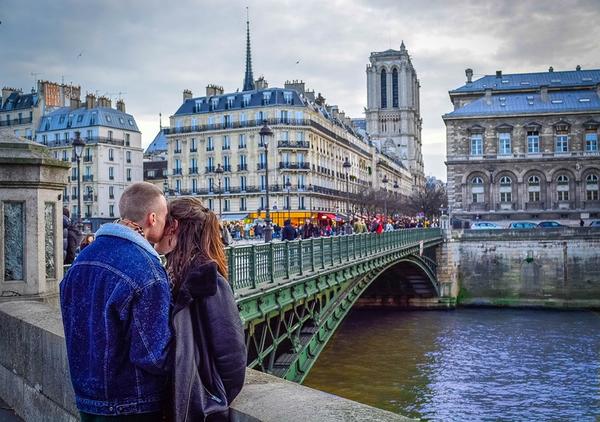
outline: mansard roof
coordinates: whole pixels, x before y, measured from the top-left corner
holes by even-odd
[[[207,97],[200,97],[186,100],[175,113],[175,116],[190,114],[202,114],[230,110],[238,110],[253,107],[260,107],[281,105],[300,106],[307,106],[296,90],[277,88],[267,88],[258,90],[239,92]],[[263,104],[264,93],[270,92],[270,99],[267,104]],[[291,102],[287,102],[284,96],[284,92],[292,94]],[[247,94],[250,98],[248,105],[243,106],[243,99]],[[233,98],[233,104],[230,108],[228,104],[228,98]],[[212,108],[212,102],[215,98],[217,102],[216,107]]]
[[[457,94],[483,91],[489,88],[500,91],[538,89],[542,86],[548,86],[550,89],[555,88],[571,88],[595,86],[600,83],[600,69],[594,69],[590,70],[561,71],[513,74],[488,75],[450,91],[450,94]]]
[[[150,144],[145,151],[145,154],[153,154],[162,152],[166,152],[168,149],[168,144],[166,136],[163,130],[160,130],[154,139]]]
[[[492,95],[488,105],[488,99],[484,96],[442,117],[446,118],[476,116],[486,116],[516,114],[540,114],[564,112],[600,112],[600,99],[596,91],[587,89],[589,90],[581,90],[554,92],[548,92],[548,101],[542,101],[541,93],[516,93],[496,94]]]
[[[0,101],[0,111],[4,112],[9,111],[26,109],[31,108],[37,106],[39,101],[39,97],[38,93],[34,92],[35,93],[24,94],[20,92],[13,92],[5,98],[2,98],[2,101]]]
[[[83,128],[93,126],[102,126],[131,131],[140,132],[133,116],[112,108],[100,107],[90,108],[82,107],[75,109],[68,107],[62,107],[46,115],[41,119],[38,133],[50,131],[59,130]]]

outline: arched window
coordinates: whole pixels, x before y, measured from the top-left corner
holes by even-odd
[[[556,181],[557,187],[557,193],[558,201],[569,201],[569,180],[568,176],[564,175],[559,175]]]
[[[387,77],[386,70],[382,68],[381,75],[381,108],[387,108]]]
[[[471,184],[472,202],[475,203],[483,203],[484,201],[484,188],[483,179],[480,177],[475,177],[471,180]]]
[[[504,176],[500,178],[500,202],[512,202],[512,182],[511,178],[507,176]]]
[[[528,198],[529,202],[539,202],[540,200],[540,178],[537,176],[530,176],[528,179]]]
[[[599,192],[600,188],[598,178],[598,176],[594,174],[591,174],[586,177],[586,199],[589,201],[599,201]]]
[[[392,81],[393,101],[393,107],[398,107],[398,72],[396,68],[393,69],[392,77]]]

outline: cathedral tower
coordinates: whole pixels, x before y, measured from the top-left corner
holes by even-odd
[[[424,173],[421,146],[421,131],[422,121],[420,115],[419,92],[420,84],[403,41],[399,50],[390,49],[382,52],[372,52],[366,69],[367,77],[367,91],[368,97],[366,113],[366,121],[367,131],[371,139],[383,153],[402,162],[407,169],[412,173],[415,186],[423,186],[424,180]]]

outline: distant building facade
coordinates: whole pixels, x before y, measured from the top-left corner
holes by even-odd
[[[449,92],[455,110],[443,116],[447,131],[447,160],[448,194],[450,213],[459,218],[480,219],[595,218],[600,216],[599,184],[600,176],[600,156],[598,146],[600,130],[600,70],[582,70],[578,65],[577,70],[554,72],[552,68],[543,73],[504,74],[500,71],[473,81],[471,68],[466,70],[467,81],[465,85]]]
[[[71,162],[72,166],[67,187],[64,193],[64,203],[70,210],[73,216],[78,215],[77,180],[77,164],[74,156],[72,143],[76,132],[80,132],[80,136],[87,143],[80,160],[81,171],[81,191],[82,217],[93,231],[101,224],[112,221],[119,217],[118,204],[123,190],[132,183],[143,180],[142,166],[143,152],[141,145],[141,134],[133,116],[126,113],[124,101],[118,100],[116,108],[112,108],[111,100],[105,97],[96,98],[93,94],[87,94],[85,104],[74,102],[72,107],[60,107],[43,117],[37,130],[36,141],[48,146],[56,159]]]
[[[409,169],[413,177],[413,183],[416,188],[424,186],[424,174],[421,133],[422,121],[420,113],[420,86],[417,75],[403,41],[399,50],[390,49],[382,52],[372,52],[370,58],[370,62],[367,66],[367,86],[366,131],[369,135],[371,141],[376,144],[380,151],[401,161],[405,167]]]
[[[46,81],[37,81],[37,88],[28,93],[24,94],[21,90],[12,88],[4,87],[2,90],[2,96],[0,99],[0,128],[12,130],[15,135],[31,140],[35,139],[36,131],[43,115],[59,107],[71,106],[71,100],[79,100],[81,91],[80,87],[68,84],[62,84]]]
[[[167,179],[168,171],[168,147],[167,138],[162,128],[162,123],[161,123],[159,132],[144,152],[143,173],[144,181],[146,181],[154,184],[166,192],[168,189],[168,183]]]

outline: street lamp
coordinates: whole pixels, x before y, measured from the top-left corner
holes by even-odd
[[[75,155],[77,163],[77,196],[78,200],[77,213],[77,219],[80,230],[82,226],[81,219],[81,188],[80,165],[80,160],[85,146],[85,142],[80,138],[80,132],[76,130],[75,135],[75,139],[73,142],[73,154]]]
[[[398,193],[399,185],[397,179],[394,183],[393,187],[395,191],[395,196],[396,206],[398,206]],[[398,207],[396,210],[396,213],[398,213]]]
[[[285,188],[287,189],[287,202],[288,216],[288,220],[290,220],[291,199],[290,196],[291,183],[289,178],[288,178],[285,184]]]
[[[314,188],[312,184],[309,184],[308,190],[309,192],[309,212],[311,223],[312,221],[312,214],[313,210],[312,201],[313,198],[312,197],[314,190]]]
[[[389,180],[387,179],[387,175],[384,174],[384,176],[382,180],[382,182],[384,186],[385,193],[384,194],[384,216],[387,221],[387,184]]]
[[[265,148],[265,169],[266,171],[265,176],[266,182],[265,186],[266,190],[266,215],[265,222],[266,224],[264,233],[265,235],[265,242],[270,242],[272,239],[272,229],[270,215],[269,190],[268,165],[268,141],[271,136],[273,136],[273,132],[271,128],[267,125],[267,120],[263,120],[263,126],[259,133],[262,142]]]
[[[348,157],[346,157],[343,166],[345,172],[346,184],[346,207],[347,219],[347,223],[350,224],[350,213],[349,198],[350,194],[349,189],[349,171],[351,167],[351,163],[349,162]]]
[[[221,165],[220,162],[215,170],[216,175],[217,173],[218,186],[218,190],[219,210],[219,218],[221,221],[222,217],[222,206],[221,193],[222,195],[221,186],[221,181],[224,170]]]
[[[163,191],[165,196],[167,196],[168,192],[168,180],[166,176],[163,181]]]

